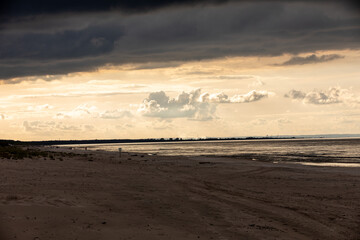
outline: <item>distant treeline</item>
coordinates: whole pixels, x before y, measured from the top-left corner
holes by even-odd
[[[24,144],[20,141],[8,140],[1,140],[0,138],[0,146],[6,146],[17,145],[21,145]]]
[[[37,141],[26,141],[4,140],[0,140],[0,146],[23,145],[56,145],[79,144],[94,144],[129,143],[135,143],[158,142],[175,142],[198,141],[213,141],[236,140],[260,140],[273,139],[278,140],[285,139],[303,139],[326,138],[324,139],[333,138],[360,138],[360,134],[325,134],[323,135],[283,135],[275,136],[243,137],[239,137],[217,138],[213,137],[201,138],[158,138],[136,139],[104,139],[82,140],[59,140]]]
[[[174,142],[197,141],[208,141],[231,140],[247,140],[270,139],[292,139],[296,137],[252,137],[240,138],[236,137],[226,138],[213,138],[209,137],[210,138],[159,138],[137,139],[105,139],[101,140],[97,139],[91,140],[60,140],[38,141],[22,141],[4,140],[0,140],[0,146],[17,145],[56,145],[79,144],[99,144],[120,143],[132,143],[155,142]]]

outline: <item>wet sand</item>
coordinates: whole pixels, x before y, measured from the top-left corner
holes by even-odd
[[[170,157],[150,156],[145,154],[123,153],[120,158],[116,152],[51,149],[51,151],[77,153],[73,156],[59,157],[55,155],[54,159],[40,157],[21,160],[0,159],[0,239],[61,239],[108,240],[133,239],[137,240],[168,239],[342,239],[360,239],[360,168],[350,168],[319,166],[304,166],[296,164],[278,164],[221,157]]]

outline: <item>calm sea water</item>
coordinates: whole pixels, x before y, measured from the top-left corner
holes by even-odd
[[[300,139],[278,140],[247,140],[225,141],[202,141],[159,143],[143,143],[101,144],[79,145],[70,145],[73,147],[87,147],[91,150],[100,150],[117,151],[119,147],[125,152],[136,152],[161,155],[174,156],[180,155],[187,156],[194,156],[209,155],[238,157],[242,159],[247,159],[263,161],[290,161],[294,162],[343,163],[360,163],[360,139],[350,138],[346,139]]]

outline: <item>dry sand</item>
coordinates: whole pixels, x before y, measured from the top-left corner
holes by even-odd
[[[360,168],[323,167],[305,166],[290,164],[277,164],[229,158],[207,157],[163,157],[124,153],[120,159],[118,153],[99,151],[89,151],[52,149],[56,151],[76,152],[80,155],[63,157],[56,156],[54,160],[41,158],[18,160],[0,159],[0,239],[27,239],[32,240],[65,239],[104,240],[136,239],[143,240],[164,239],[360,239]]]

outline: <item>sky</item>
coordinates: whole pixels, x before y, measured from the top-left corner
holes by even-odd
[[[209,1],[169,0],[145,1],[141,0],[123,1],[110,0],[98,1],[43,1],[7,0],[0,4],[0,139],[31,140],[54,140],[182,137],[186,138],[328,134],[360,134],[360,7],[353,1],[309,1],[305,0],[285,1],[223,1],[219,0]]]

